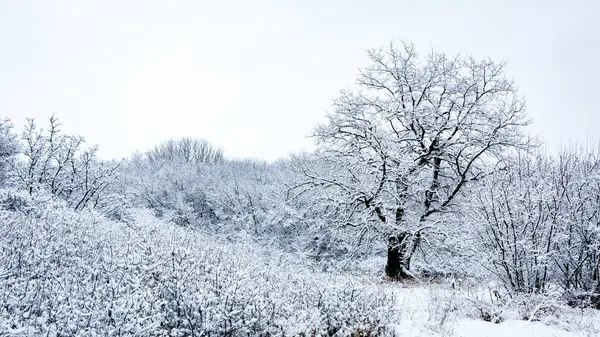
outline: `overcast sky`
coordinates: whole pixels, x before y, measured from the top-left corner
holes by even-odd
[[[508,75],[514,78],[528,102],[528,109],[535,122],[530,131],[552,146],[596,140],[600,123],[598,107],[600,68],[600,1],[444,1],[347,1],[306,0],[206,1],[147,0],[107,1],[46,1],[0,0],[0,115],[7,115],[20,129],[26,117],[44,119],[54,113],[62,120],[64,131],[84,135],[89,143],[99,144],[102,157],[123,157],[173,137],[189,136],[203,138],[222,148],[229,156],[274,159],[311,147],[312,141],[305,137],[316,123],[322,121],[338,91],[354,83],[357,68],[365,62],[365,49],[385,45],[394,37],[414,42],[421,49],[490,57],[508,62]]]

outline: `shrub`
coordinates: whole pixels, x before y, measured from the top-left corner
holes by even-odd
[[[73,212],[63,202],[48,204],[37,212],[24,213],[6,209],[0,211],[0,335],[6,334],[62,336],[66,335],[183,336],[319,336],[384,335],[392,333],[389,326],[398,319],[398,313],[393,310],[394,299],[391,293],[343,275],[335,277],[313,272],[290,256],[281,254],[275,258],[268,256],[251,244],[228,242],[158,220],[147,210],[129,210],[128,215],[134,221],[116,222],[90,211]]]

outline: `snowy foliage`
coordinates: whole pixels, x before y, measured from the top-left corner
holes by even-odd
[[[487,178],[472,199],[474,224],[482,244],[480,251],[491,264],[483,264],[509,289],[519,292],[543,292],[552,284],[560,286],[565,290],[596,292],[600,291],[599,267],[600,257],[600,160],[596,152],[566,151],[557,155],[521,154],[514,158],[505,159],[504,168],[499,174]]]
[[[11,121],[5,118],[0,121],[0,187],[4,187],[6,183],[14,164],[14,158],[19,149],[19,144],[16,136],[12,133],[13,126]]]
[[[94,207],[102,201],[103,193],[114,178],[119,163],[103,162],[97,158],[97,147],[84,148],[84,139],[79,136],[68,135],[61,132],[58,118],[50,117],[48,130],[38,129],[34,119],[28,119],[22,136],[23,146],[22,159],[15,166],[15,170],[11,171],[12,184],[31,193],[41,190],[45,190],[65,200],[74,209],[82,209],[88,206]]]
[[[349,336],[354,333],[384,335],[390,332],[392,323],[399,321],[399,313],[393,309],[394,298],[388,290],[371,287],[363,280],[312,272],[286,255],[264,255],[259,248],[240,243],[223,242],[159,220],[145,210],[131,210],[132,224],[113,222],[91,211],[74,212],[62,201],[34,195],[32,199],[36,209],[32,212],[20,212],[4,206],[0,214],[0,304],[0,335],[8,333],[27,335],[128,335],[133,336],[166,335],[172,336],[331,335]],[[12,199],[28,197],[16,195]]]
[[[177,140],[171,139],[156,146],[146,154],[148,159],[152,162],[159,161],[179,161],[197,163],[216,163],[224,161],[223,151],[215,147],[207,141],[203,140],[195,139],[185,137]]]
[[[151,160],[145,155],[139,155],[122,164],[117,182],[110,189],[111,193],[124,196],[130,204],[151,209],[162,219],[201,230],[241,237],[252,237],[274,248],[298,252],[317,260],[339,258],[346,253],[355,250],[356,237],[347,232],[343,237],[329,224],[339,219],[326,212],[308,196],[291,196],[288,189],[299,180],[296,169],[297,161],[285,160],[270,164],[247,160],[229,160],[212,164],[183,161],[179,159]]]

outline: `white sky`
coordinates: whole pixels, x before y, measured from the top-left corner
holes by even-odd
[[[0,115],[9,116],[19,128],[27,116],[42,120],[54,113],[62,120],[64,131],[84,135],[89,143],[99,144],[103,157],[123,157],[173,137],[190,136],[203,138],[224,149],[228,156],[275,159],[292,152],[311,148],[312,141],[305,138],[315,124],[322,120],[339,90],[353,83],[357,68],[365,62],[365,49],[387,44],[391,38],[398,37],[416,43],[418,48],[490,57],[508,62],[508,74],[514,78],[528,101],[528,109],[535,122],[530,131],[552,146],[597,140],[600,117],[597,105],[600,71],[600,13],[600,1],[481,1],[406,1],[248,0],[180,1],[172,0],[74,1],[50,1],[0,0]]]

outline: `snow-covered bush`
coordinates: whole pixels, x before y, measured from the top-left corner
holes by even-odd
[[[133,221],[116,222],[90,211],[73,212],[65,202],[53,199],[40,202],[36,212],[24,213],[3,208],[0,212],[0,335],[11,333],[28,336],[46,335],[127,336],[258,336],[262,335],[315,336],[385,335],[391,332],[390,325],[399,321],[399,313],[392,309],[394,300],[390,292],[355,278],[327,275],[312,271],[289,255],[263,252],[254,245],[209,237],[192,230],[156,219],[150,210],[131,210],[127,213]]]
[[[0,189],[0,209],[10,211],[17,211],[22,212],[26,214],[30,212],[34,206],[33,201],[30,194],[24,191],[19,191],[8,189]]]
[[[518,293],[526,292],[535,293],[545,292],[550,288],[558,286],[566,291],[581,290],[592,293],[600,291],[599,273],[600,249],[600,212],[600,157],[594,152],[564,152],[554,156],[521,154],[504,162],[505,168],[501,173],[487,178],[471,200],[473,207],[473,231],[479,239],[476,250],[480,253],[482,265],[508,289]]]

